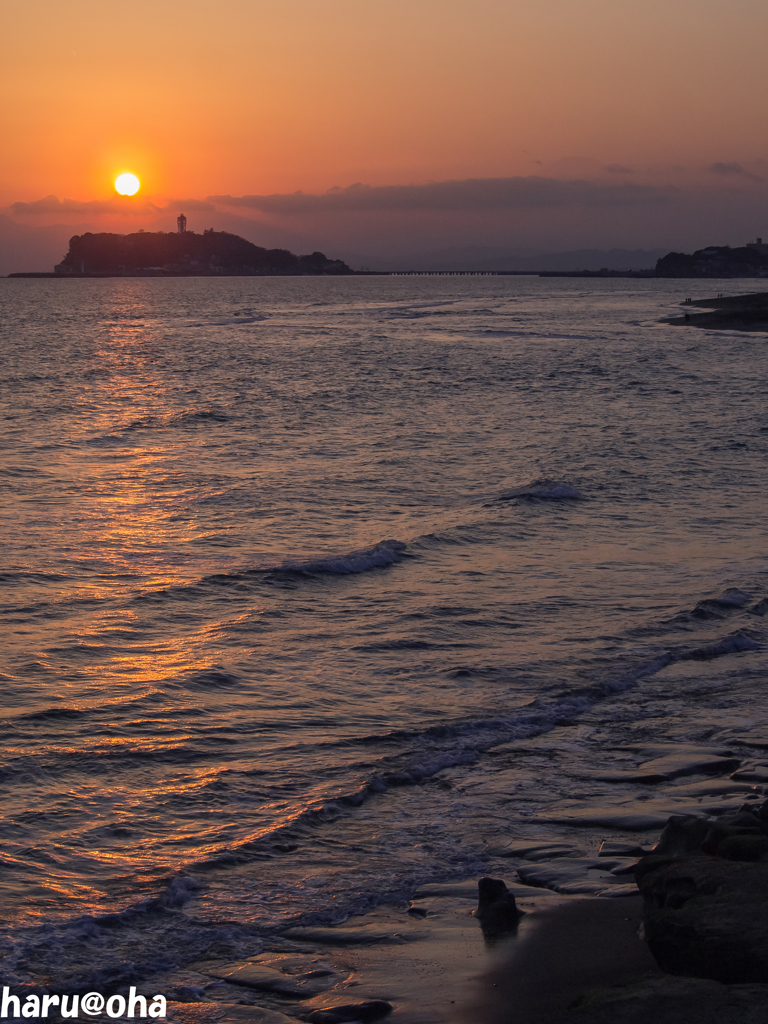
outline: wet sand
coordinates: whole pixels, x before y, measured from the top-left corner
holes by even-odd
[[[610,985],[659,971],[638,934],[640,897],[594,898],[556,894],[548,890],[511,884],[518,905],[525,913],[516,934],[497,942],[487,942],[473,913],[477,903],[477,881],[424,887],[412,904],[424,917],[404,912],[404,908],[384,907],[337,928],[305,929],[296,938],[296,949],[281,956],[270,953],[254,959],[253,963],[295,969],[323,964],[334,970],[334,982],[319,995],[289,1004],[273,995],[244,987],[239,991],[248,1004],[236,1002],[237,991],[223,991],[217,1002],[168,1002],[168,1019],[176,1024],[206,1024],[247,1021],[257,1024],[285,1024],[318,1009],[376,999],[387,1000],[394,1010],[381,1021],[403,1024],[527,1024],[568,1006],[580,993],[596,985]],[[233,966],[211,962],[198,964],[199,979],[221,977]]]
[[[341,925],[338,943],[319,943],[284,957],[295,967],[303,955],[308,963],[332,964],[339,980],[321,995],[276,1008],[265,993],[240,989],[245,998],[239,1003],[231,992],[219,1001],[169,1002],[167,1020],[173,1024],[287,1024],[306,1019],[317,1009],[383,998],[393,1006],[392,1013],[375,1018],[385,1024],[574,1024],[717,1024],[736,1019],[743,1024],[763,1024],[768,1014],[768,985],[724,985],[710,980],[670,976],[660,971],[638,933],[641,913],[641,897],[601,898],[566,896],[514,886],[516,898],[529,909],[515,936],[493,946],[485,942],[473,913],[475,881],[451,886],[434,886],[442,892],[414,901],[429,914],[420,922],[403,925],[403,909],[379,908],[354,929],[369,928],[377,940],[352,946],[347,941],[351,929]],[[277,962],[273,953],[254,963]]]
[[[504,951],[495,964],[475,983],[471,995],[455,1020],[464,1024],[482,1020],[485,1024],[526,1024],[558,1018],[593,989],[624,985],[637,980],[662,974],[638,933],[642,912],[642,898],[637,896],[626,898],[571,899],[567,904],[532,916],[518,943]]]

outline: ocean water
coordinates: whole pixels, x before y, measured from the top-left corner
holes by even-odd
[[[602,839],[653,842],[672,809],[712,812],[761,793],[768,753],[766,492],[768,441],[768,341],[764,335],[672,328],[657,323],[688,294],[757,292],[762,283],[464,277],[344,279],[0,280],[2,548],[2,958],[4,982],[113,987],[178,969],[202,956],[240,957],[279,946],[281,929],[300,923],[338,922],[385,901],[407,900],[422,883],[514,872],[513,844],[557,843],[591,857]],[[650,785],[631,776],[654,757],[702,753],[731,758],[713,780],[710,769]]]

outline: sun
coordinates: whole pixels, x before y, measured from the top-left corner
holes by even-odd
[[[117,192],[122,195],[132,196],[140,189],[140,182],[137,176],[131,173],[123,173],[116,178],[114,185]]]

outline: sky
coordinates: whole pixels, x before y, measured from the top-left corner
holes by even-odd
[[[635,248],[689,250],[709,244],[740,244],[768,232],[768,141],[763,126],[768,100],[763,48],[768,32],[766,0],[291,0],[125,0],[117,5],[98,0],[8,0],[0,42],[0,273],[63,257],[69,235],[86,230],[172,230],[182,210],[192,231],[210,227],[235,231],[258,243],[374,263],[464,247],[502,251]],[[137,174],[143,188],[131,199],[116,197],[113,180],[123,170]]]

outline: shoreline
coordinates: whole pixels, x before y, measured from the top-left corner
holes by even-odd
[[[319,985],[317,991],[291,1003],[278,994],[244,986],[214,987],[237,972],[242,982],[249,963],[197,962],[154,981],[160,991],[204,989],[206,1002],[168,1002],[172,1024],[203,1024],[215,1020],[290,1024],[298,1018],[315,1024],[311,1014],[329,1008],[383,999],[393,1010],[377,1020],[397,1024],[538,1024],[543,1021],[606,1024],[629,1018],[650,1002],[658,1024],[677,1024],[662,1014],[692,1000],[700,1010],[711,1003],[723,1013],[747,998],[737,987],[701,979],[677,978],[662,971],[638,933],[644,903],[633,874],[638,862],[658,841],[671,816],[719,818],[738,813],[744,801],[758,803],[762,781],[741,752],[736,757],[724,748],[678,746],[647,751],[657,757],[627,771],[611,773],[613,784],[641,783],[653,790],[630,802],[608,800],[600,806],[550,808],[544,817],[574,832],[557,840],[541,835],[536,815],[513,841],[489,848],[486,875],[504,880],[523,914],[516,931],[496,942],[486,940],[474,912],[478,902],[478,879],[421,885],[408,903],[386,904],[331,927],[286,928],[278,942],[248,962],[306,978],[298,985]],[[768,1010],[768,985],[746,1000]],[[514,746],[550,746],[557,737],[538,737]],[[315,983],[310,976],[317,969],[329,972]],[[253,1015],[260,1011],[282,1017]],[[690,1016],[698,1024],[707,1017]]]
[[[721,981],[662,970],[642,936],[643,915],[648,913],[647,892],[615,898],[560,894],[510,881],[509,888],[523,914],[517,929],[495,942],[484,937],[473,911],[477,898],[477,881],[425,886],[416,894],[408,911],[392,905],[380,907],[349,925],[294,930],[293,949],[263,954],[247,962],[201,961],[187,968],[188,994],[203,980],[220,997],[215,1001],[168,999],[168,1024],[293,1024],[297,1019],[312,1024],[378,1021],[402,1024],[614,1024],[618,1020],[632,1024],[717,1024],[732,1017],[748,1024],[762,1024],[768,1011],[768,984]],[[290,1003],[277,990],[267,991],[273,976],[296,991],[314,983],[318,992]]]
[[[384,1024],[617,1024],[718,1024],[733,1017],[743,1024],[762,1024],[768,1011],[768,983],[722,983],[709,978],[669,974],[659,967],[640,933],[645,901],[640,892],[615,898],[563,894],[510,881],[508,886],[523,914],[517,929],[496,942],[486,939],[473,912],[477,901],[477,880],[423,886],[408,907],[387,905],[334,927],[296,929],[280,951],[265,952],[246,961],[201,960],[139,989],[148,993],[168,991],[167,1024],[361,1024],[380,1021]]]
[[[524,914],[516,934],[495,943],[487,942],[474,912],[478,902],[478,875],[456,882],[423,884],[406,898],[351,917],[338,926],[287,925],[266,936],[263,949],[240,960],[217,958],[215,953],[149,976],[139,987],[143,995],[165,994],[170,1024],[294,1024],[331,1024],[335,1019],[312,1015],[330,1008],[383,1000],[392,1011],[365,1019],[402,1024],[532,1024],[562,1018],[562,1024],[614,1024],[591,1016],[620,1001],[614,1020],[629,1019],[626,1013],[653,1000],[655,1024],[678,1024],[676,1019],[659,1018],[661,1006],[691,999],[691,979],[675,979],[652,966],[649,951],[636,935],[640,900],[634,874],[638,859],[649,852],[672,815],[724,820],[749,802],[757,808],[768,775],[741,745],[768,750],[768,734],[758,727],[733,744],[701,747],[683,743],[614,748],[619,756],[631,752],[631,760],[598,773],[615,793],[595,794],[595,801],[561,802],[540,811],[488,847],[484,874],[504,881]],[[563,725],[551,733],[501,746],[496,754],[566,751],[572,747],[572,726]],[[696,980],[693,995],[729,1012],[744,997],[731,986]],[[608,993],[596,1010],[590,1002],[594,988]],[[625,991],[628,980],[640,988]]]
[[[247,986],[248,969],[244,962],[198,961],[183,972],[175,972],[177,993],[183,976],[189,991],[238,974],[242,983],[217,988],[222,998],[216,1001],[184,1002],[168,999],[168,1020],[174,1024],[201,1024],[206,1021],[248,1021],[280,1024],[306,1018],[324,1008],[383,1000],[393,1008],[376,1020],[398,1024],[470,1024],[474,1006],[489,986],[485,978],[536,930],[539,920],[566,904],[596,901],[576,896],[569,896],[515,882],[508,872],[509,889],[523,914],[518,932],[496,943],[485,939],[474,911],[477,905],[478,880],[422,886],[408,907],[388,904],[334,927],[289,929],[291,950],[261,954],[247,963],[286,971],[286,977],[303,978],[315,972],[328,972],[313,983],[320,989],[316,994],[289,1004],[283,996]],[[607,904],[625,904],[626,900],[603,900]],[[298,984],[313,984],[312,977]],[[237,1002],[238,995],[250,1005]],[[164,980],[170,988],[171,977]]]
[[[76,273],[60,274],[53,272],[16,272],[6,275],[6,279],[93,279],[134,278],[174,278],[282,277],[352,277],[381,277],[385,276],[400,277],[493,277],[586,278],[627,278],[654,279],[655,275],[651,272],[639,271],[551,271],[529,270],[399,270],[385,271],[353,270],[348,272],[290,273],[250,273],[155,272],[138,270],[131,273]]]
[[[695,306],[710,310],[712,312],[694,313],[685,313],[680,316],[663,318],[660,322],[672,326],[687,326],[718,330],[735,330],[759,333],[768,333],[768,292],[693,300],[688,299],[682,304],[688,309]]]

